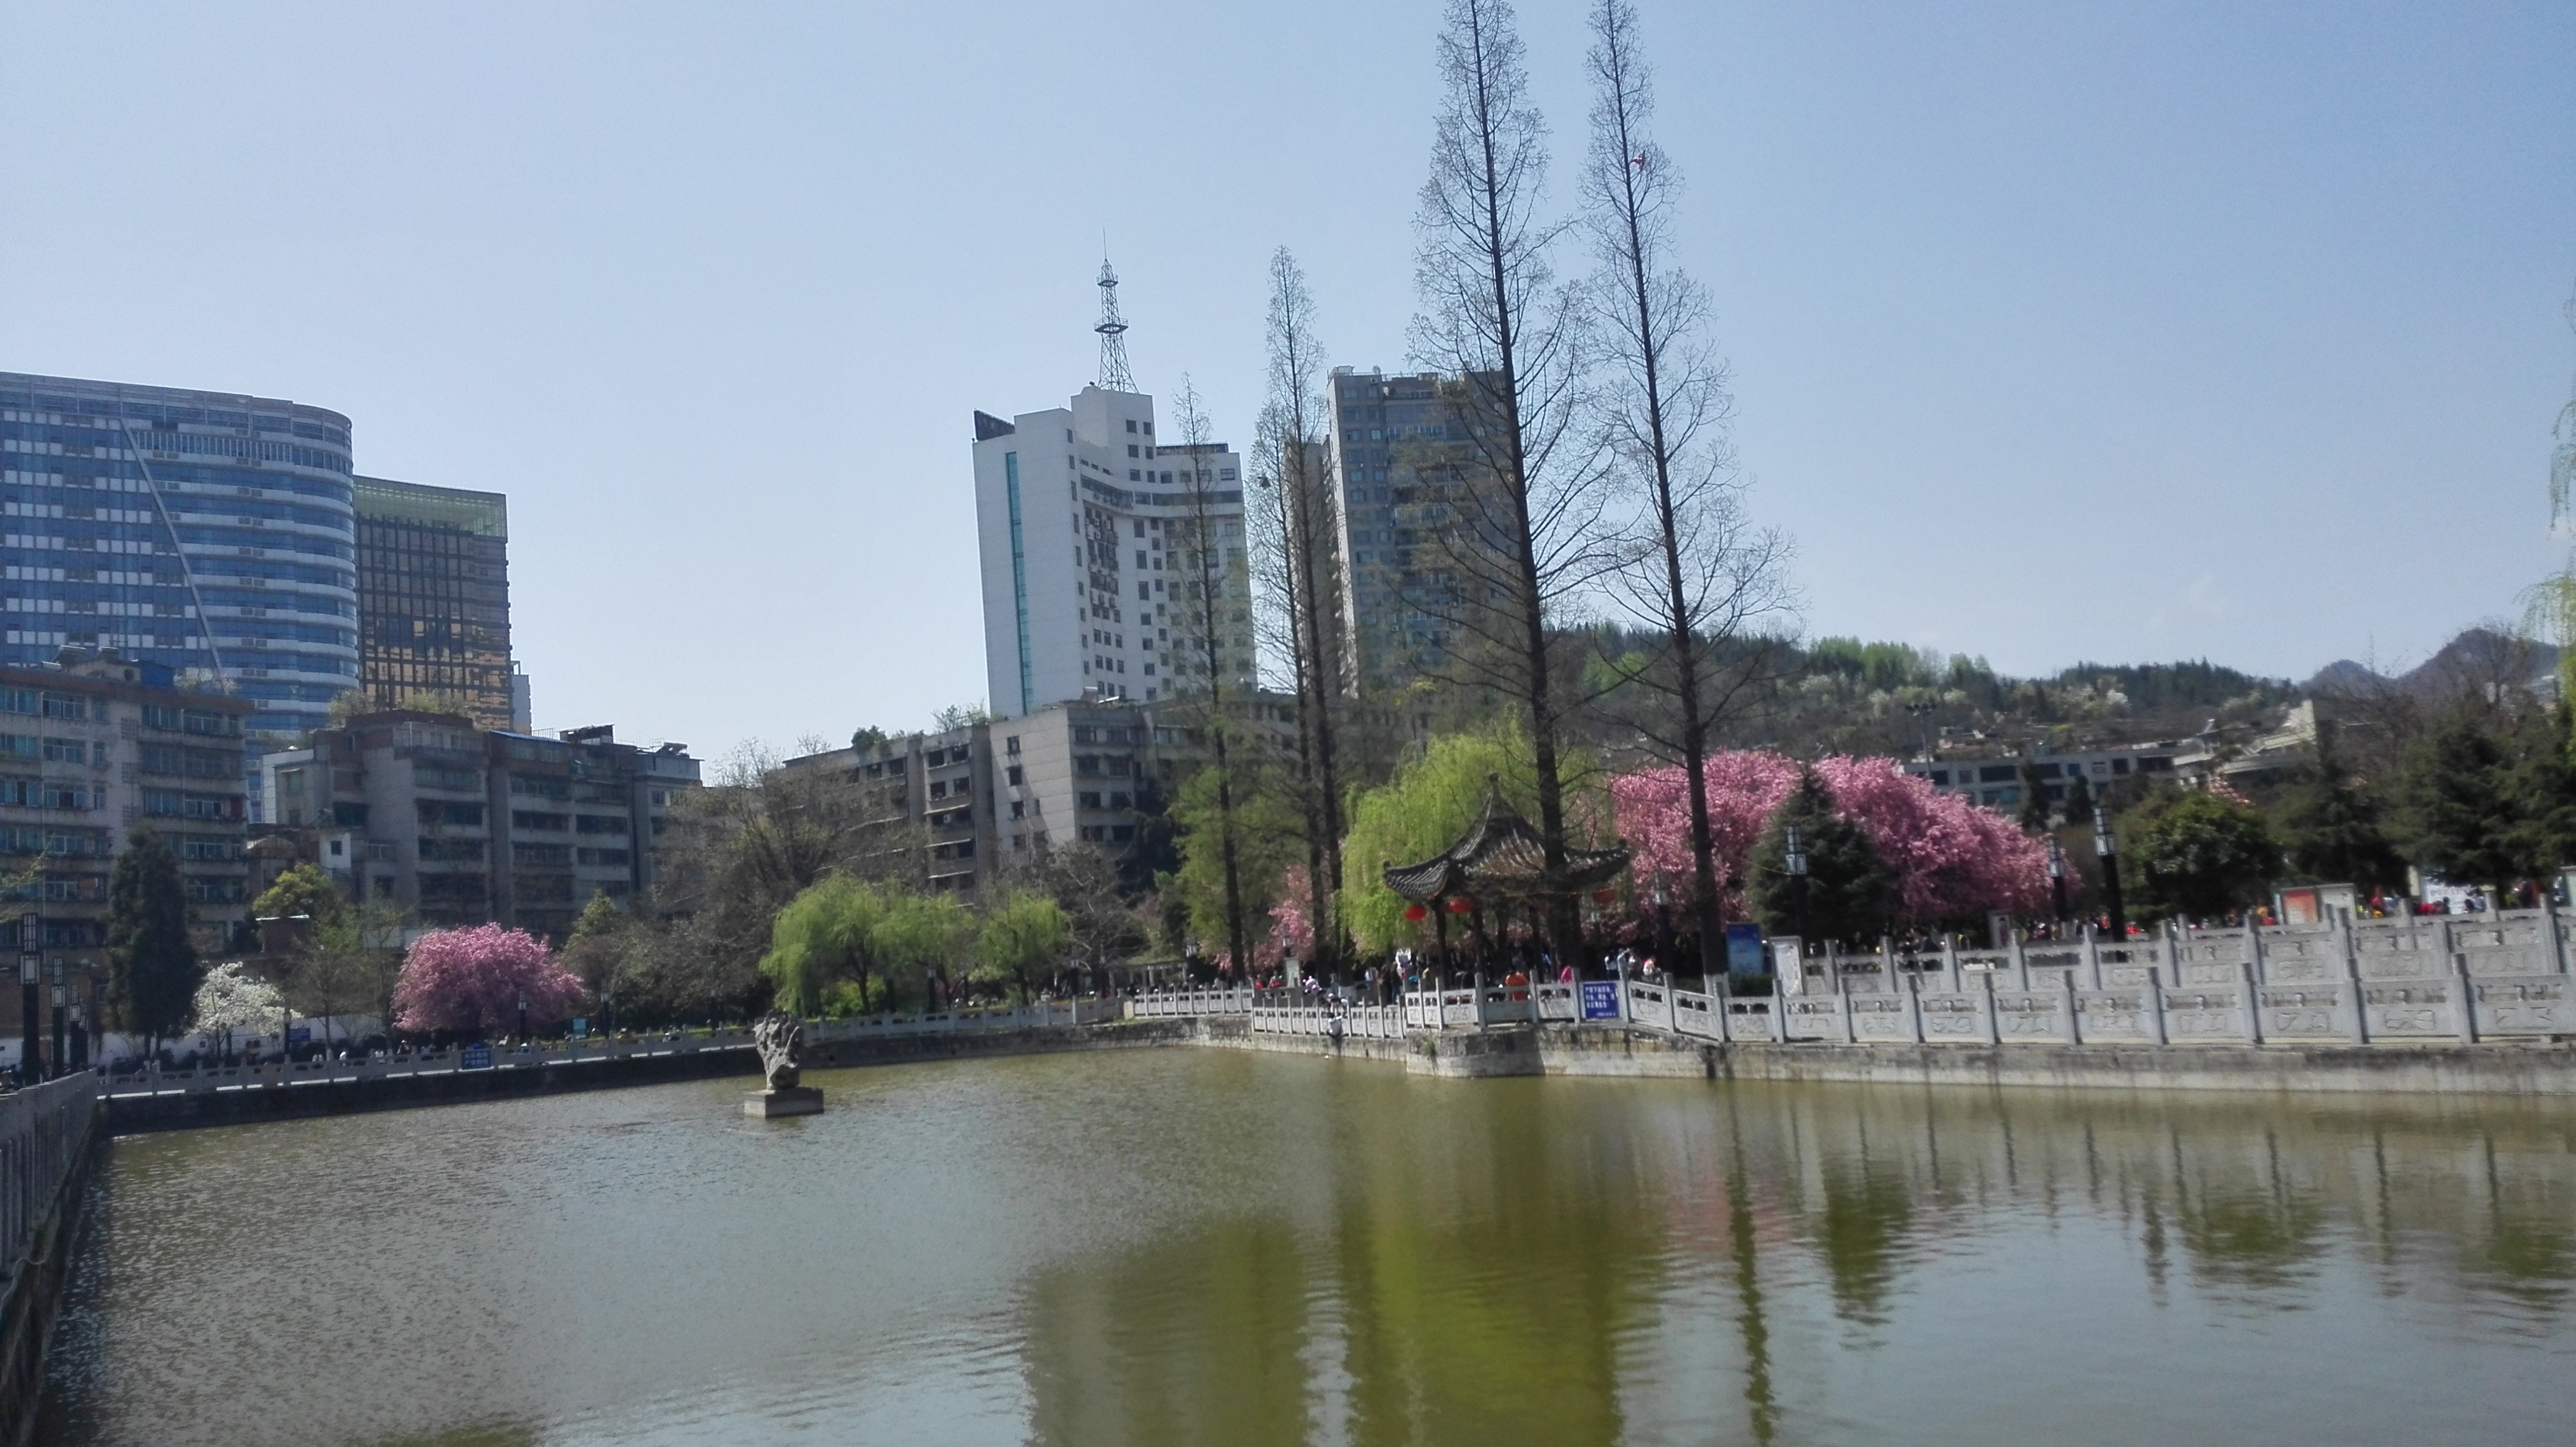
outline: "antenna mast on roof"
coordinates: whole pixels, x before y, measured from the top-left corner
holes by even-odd
[[[1101,292],[1101,320],[1094,330],[1101,336],[1099,385],[1103,388],[1133,393],[1138,390],[1128,363],[1123,337],[1127,327],[1120,314],[1116,292],[1119,280],[1105,255],[1097,283]]]

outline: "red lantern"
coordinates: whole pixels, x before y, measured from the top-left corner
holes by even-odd
[[[1467,914],[1472,912],[1475,907],[1472,900],[1464,897],[1459,897],[1448,900],[1448,908],[1452,914]]]
[[[1417,923],[1427,917],[1428,912],[1424,905],[1418,902],[1408,905],[1404,912],[1404,918],[1408,921]]]
[[[1611,904],[1615,899],[1616,895],[1615,890],[1606,887],[1595,890],[1592,897],[1595,903],[1603,905]]]

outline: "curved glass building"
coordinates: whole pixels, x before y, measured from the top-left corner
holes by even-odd
[[[51,663],[67,645],[109,648],[210,682],[221,679],[257,707],[249,727],[274,740],[324,725],[330,700],[357,684],[359,669],[350,424],[345,416],[322,408],[248,396],[0,372],[0,664]]]

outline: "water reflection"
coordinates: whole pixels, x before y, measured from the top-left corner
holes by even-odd
[[[1105,1443],[1904,1442],[2436,1439],[2547,1441],[2576,1405],[2567,1292],[2576,1272],[2576,1112],[2550,1105],[2207,1098],[1584,1081],[1430,1082],[1356,1062],[1168,1052],[907,1068],[834,1076],[835,1113],[779,1130],[729,1120],[731,1087],[703,1086],[124,1141],[106,1178],[107,1212],[60,1340],[54,1441],[510,1444],[733,1440]],[[2404,1364],[2404,1394],[2372,1390]]]

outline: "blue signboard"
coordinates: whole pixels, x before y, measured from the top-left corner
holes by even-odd
[[[1725,925],[1729,973],[1737,975],[1759,975],[1764,973],[1765,966],[1762,928],[1757,922],[1738,922]]]
[[[587,1017],[576,1017],[572,1022],[570,1028],[571,1035],[576,1038],[581,1038],[587,1036]]]
[[[492,1049],[488,1043],[477,1043],[463,1048],[459,1060],[459,1068],[465,1070],[488,1069],[493,1067]]]
[[[310,1027],[293,1027],[289,1029],[287,1038],[290,1045],[302,1045],[311,1043],[312,1035]]]
[[[1616,980],[1581,981],[1580,990],[1583,1018],[1587,1020],[1616,1019],[1620,1017],[1619,984]]]

